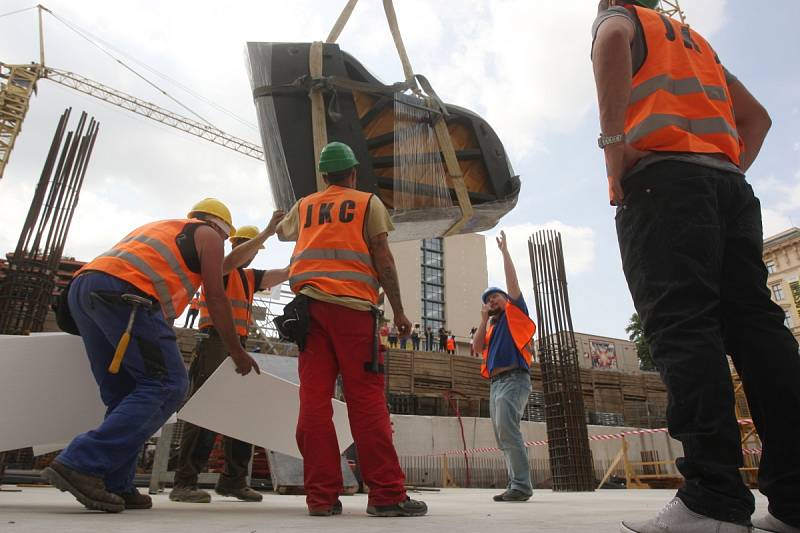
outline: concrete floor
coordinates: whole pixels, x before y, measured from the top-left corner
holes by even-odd
[[[412,498],[425,500],[429,506],[429,516],[417,518],[376,518],[365,515],[367,498],[364,494],[342,497],[344,512],[342,516],[319,518],[307,516],[304,496],[284,496],[264,492],[264,501],[259,504],[239,502],[231,498],[215,497],[211,504],[182,504],[169,501],[166,492],[155,496],[153,510],[127,511],[117,515],[87,511],[68,494],[49,487],[25,487],[19,492],[0,491],[0,532],[5,533],[84,533],[183,533],[213,532],[218,533],[261,533],[271,531],[316,531],[357,533],[384,530],[447,533],[523,531],[528,532],[616,532],[621,518],[646,519],[654,515],[675,493],[671,490],[605,490],[592,493],[556,493],[544,490],[536,491],[529,503],[501,504],[490,501],[496,490],[476,489],[448,489],[437,492],[411,493]],[[757,515],[766,512],[766,499],[756,492]],[[16,489],[6,485],[3,489]]]

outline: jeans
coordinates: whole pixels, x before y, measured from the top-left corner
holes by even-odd
[[[132,490],[137,458],[145,441],[161,427],[177,409],[184,397],[188,384],[187,374],[172,327],[166,322],[160,308],[154,306],[150,311],[141,309],[136,314],[129,344],[118,375],[107,372],[117,344],[128,323],[131,307],[121,303],[110,303],[95,295],[138,292],[128,283],[103,273],[91,272],[80,276],[73,281],[69,293],[69,308],[81,334],[102,401],[107,407],[106,417],[98,428],[77,436],[57,458],[59,462],[83,474],[103,478],[109,492],[122,493]]]
[[[668,390],[667,422],[671,436],[682,442],[685,456],[675,463],[686,480],[678,495],[692,511],[720,520],[747,524],[754,509],[754,498],[743,484],[738,468],[743,465],[739,432],[734,409],[734,396],[726,354],[730,355],[743,383],[751,413],[763,446],[759,475],[760,490],[768,497],[771,514],[795,527],[800,526],[800,365],[797,343],[784,325],[784,311],[771,301],[762,254],[763,243],[760,204],[743,176],[687,163],[666,161],[654,165],[624,181],[625,202],[617,211],[616,224],[624,272],[655,363]]]
[[[199,473],[205,469],[215,441],[217,433],[185,421],[179,449],[178,464],[174,479],[174,487],[192,487],[197,485]],[[224,468],[216,487],[231,490],[247,487],[246,479],[253,448],[251,444],[223,435]],[[221,338],[214,334],[199,341],[189,372],[191,383],[190,397],[195,393],[224,361],[228,353]]]
[[[514,372],[503,375],[490,384],[490,415],[497,443],[504,455],[508,474],[508,480],[507,489],[515,489],[527,495],[532,495],[532,487],[527,452],[520,428],[520,424],[531,390],[530,376],[523,372]]]

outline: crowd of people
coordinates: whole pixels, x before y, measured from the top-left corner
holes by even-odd
[[[382,344],[393,349],[421,351],[436,352],[442,352],[455,355],[458,341],[454,334],[443,326],[434,331],[431,326],[427,326],[423,331],[419,323],[415,323],[410,335],[406,337],[400,336],[397,326],[393,323],[387,321],[381,325],[379,332]],[[476,328],[472,328],[468,338],[470,344]]]

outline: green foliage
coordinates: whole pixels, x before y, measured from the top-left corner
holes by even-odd
[[[656,368],[651,355],[649,346],[644,338],[643,327],[638,313],[634,313],[631,317],[628,324],[625,329],[629,336],[629,338],[636,346],[639,362],[639,366],[641,370],[654,371]]]

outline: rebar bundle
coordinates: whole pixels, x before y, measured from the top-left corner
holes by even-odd
[[[60,118],[26,219],[14,253],[8,259],[8,273],[0,288],[0,334],[24,335],[42,330],[55,289],[57,273],[87,167],[98,132],[99,124],[92,118],[87,122],[87,114],[83,112],[74,131],[66,132],[71,111],[68,107]]]
[[[532,271],[538,329],[550,465],[553,491],[593,491],[595,486],[592,459],[588,439],[576,344],[570,311],[561,237],[560,233],[548,229],[536,233],[528,241]]]

